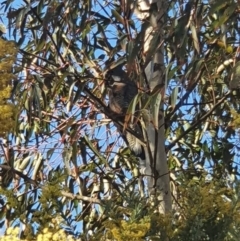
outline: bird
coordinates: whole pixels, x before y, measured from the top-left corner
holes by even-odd
[[[130,104],[134,97],[138,94],[138,90],[137,86],[134,82],[130,80],[125,71],[118,68],[110,70],[106,73],[105,78],[107,87],[109,91],[109,106],[111,110],[120,116],[120,115],[125,116],[125,115]]]
[[[130,79],[125,71],[118,67],[106,72],[105,77],[106,85],[108,90],[109,102],[109,107],[111,111],[115,113],[118,117],[120,121],[124,122],[125,116],[127,111],[130,104],[134,98],[138,93],[138,88],[135,82]],[[123,138],[129,147],[131,151],[133,151],[137,157],[140,157],[141,159],[145,159],[145,155],[143,147],[140,140],[134,135],[127,131],[119,130],[122,134]],[[138,121],[137,123],[131,121],[129,126],[138,136],[142,137],[142,133],[141,126]]]

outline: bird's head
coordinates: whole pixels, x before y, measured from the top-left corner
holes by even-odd
[[[119,68],[115,68],[115,69],[108,70],[104,75],[105,82],[107,87],[110,88],[114,86],[116,86],[120,85],[125,84],[125,82],[128,78],[126,72]]]

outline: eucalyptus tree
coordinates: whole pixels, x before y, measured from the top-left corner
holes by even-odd
[[[229,215],[238,202],[237,181],[238,168],[237,113],[239,108],[237,67],[239,47],[239,9],[236,1],[167,1],[77,1],[73,0],[57,1],[44,0],[34,1],[3,1],[0,6],[7,32],[2,37],[16,41],[19,51],[15,69],[16,78],[13,82],[12,102],[18,107],[14,131],[5,137],[7,150],[11,151],[11,159],[6,170],[12,170],[14,175],[1,190],[2,204],[7,209],[2,209],[2,225],[22,224],[22,236],[30,235],[38,230],[59,225],[69,233],[91,240],[107,239],[128,240],[135,230],[135,238],[160,238],[164,240],[183,240],[189,232],[193,233],[189,240],[224,239],[224,228],[217,234],[208,230],[209,212],[216,220],[220,217],[225,228],[233,225],[231,235],[237,232],[237,224],[232,220],[226,223],[224,218],[229,216],[222,208],[225,198],[229,199]],[[138,92],[127,109],[122,122],[108,106],[109,98],[105,77],[107,72],[120,66],[124,74],[138,86]],[[136,137],[144,149],[145,159],[141,161],[126,144],[122,138],[127,132]],[[214,214],[210,208],[198,210],[202,203],[194,199],[199,190],[205,205],[210,200],[220,210]],[[173,223],[181,225],[179,220],[189,221],[183,228],[170,229],[172,208],[177,217]],[[137,120],[141,127],[141,136],[131,127],[131,120]],[[206,199],[208,192],[214,192],[215,198]],[[199,206],[192,206],[191,199]],[[201,217],[201,226],[197,219]],[[2,153],[3,162],[6,155]]]

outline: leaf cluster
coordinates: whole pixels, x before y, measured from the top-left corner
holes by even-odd
[[[10,99],[12,91],[12,83],[16,77],[13,73],[13,64],[15,63],[17,55],[17,51],[18,51],[15,43],[13,42],[7,41],[0,38],[0,87],[0,136],[6,136],[6,134],[12,131],[14,126],[15,120],[14,120],[16,109],[16,107],[9,103],[8,99]]]

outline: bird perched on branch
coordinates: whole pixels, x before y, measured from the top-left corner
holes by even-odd
[[[124,122],[125,116],[129,106],[133,99],[138,94],[138,90],[137,86],[134,82],[130,80],[126,72],[119,67],[108,71],[105,76],[106,85],[108,89],[109,101],[109,107],[112,111],[118,115],[120,121]],[[144,151],[140,140],[134,135],[127,131],[125,133],[121,130],[123,136],[129,147],[136,155],[142,159],[145,159]],[[142,131],[139,123],[130,123],[129,127],[139,136],[142,136]]]
[[[105,76],[106,84],[109,90],[109,106],[111,110],[120,116],[125,116],[127,110],[130,104],[134,97],[138,94],[138,90],[137,86],[134,82],[130,80],[125,71],[121,70],[123,69],[116,68],[107,72]]]

